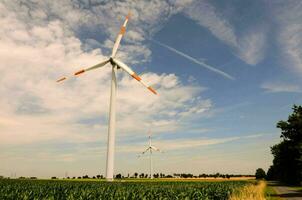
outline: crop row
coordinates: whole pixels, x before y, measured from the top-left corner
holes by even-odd
[[[228,199],[231,194],[247,183],[243,181],[208,182],[130,182],[114,182],[110,183],[106,182],[88,181],[62,181],[40,180],[0,180],[0,199],[6,200],[25,199],[31,200],[34,199],[62,199],[71,200],[75,199],[79,200],[90,199],[157,199],[206,199],[221,200]]]

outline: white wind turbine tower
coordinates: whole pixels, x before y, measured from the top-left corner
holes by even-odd
[[[111,64],[112,68],[111,92],[110,99],[109,122],[108,132],[107,155],[106,177],[107,181],[113,181],[114,165],[114,161],[115,139],[115,134],[116,112],[116,90],[117,90],[116,71],[118,69],[122,69],[148,89],[153,93],[156,94],[158,93],[150,86],[143,82],[141,78],[128,66],[124,63],[116,58],[116,54],[122,38],[126,30],[126,26],[130,16],[130,12],[127,16],[125,21],[120,30],[113,47],[111,56],[104,61],[91,67],[75,72],[73,76],[77,76],[85,72],[99,68],[104,66],[109,63]],[[67,77],[63,77],[56,81],[59,82],[63,81],[67,79]]]
[[[143,152],[141,153],[142,155],[146,153],[147,152],[149,152],[149,157],[150,161],[149,165],[150,164],[149,168],[150,172],[149,171],[150,175],[150,178],[153,179],[153,162],[152,157],[153,151],[158,151],[162,153],[162,151],[158,148],[152,145],[152,140],[151,133],[149,130],[149,145],[147,149]]]

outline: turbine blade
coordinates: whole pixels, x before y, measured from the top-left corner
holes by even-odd
[[[98,64],[93,66],[86,69],[84,69],[84,71],[88,71],[96,69],[100,67],[102,67],[106,65],[108,62],[109,64],[109,59],[106,60]]]
[[[98,64],[88,68],[80,70],[74,73],[75,76],[79,75],[87,71],[93,70],[104,66],[105,65],[109,62],[109,59],[106,60]]]
[[[146,153],[150,148],[149,146],[147,149],[137,156],[140,157]]]
[[[149,149],[150,148],[147,149],[143,152],[140,154],[145,154]]]
[[[150,86],[145,83],[131,68],[124,63],[116,59],[113,59],[113,61],[117,66],[121,68],[125,71],[131,76],[138,81],[154,94],[157,95],[157,92]]]
[[[109,62],[109,59],[106,60],[98,64],[88,68],[80,70],[74,73],[74,76],[77,76],[87,71],[93,70],[99,68],[99,67],[103,67],[105,65]],[[63,77],[59,79],[55,82],[60,82],[66,80],[67,78],[68,77]]]
[[[117,37],[113,47],[111,57],[114,58],[116,54],[118,48],[120,44],[122,38],[126,31],[126,27],[131,14],[129,11],[128,15],[127,15],[123,25],[121,26],[120,31]]]
[[[59,79],[55,82],[60,82],[66,80],[68,78],[65,77],[63,77]]]
[[[161,150],[156,147],[152,146],[151,147],[153,150],[161,152]]]

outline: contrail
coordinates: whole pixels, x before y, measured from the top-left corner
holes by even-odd
[[[226,78],[233,80],[235,80],[235,78],[228,74],[207,64],[196,59],[186,54],[179,51],[174,48],[167,45],[158,41],[151,39],[154,42],[161,46],[166,48],[171,51],[186,58],[191,61],[203,67],[207,68],[207,69],[219,74],[225,77]]]

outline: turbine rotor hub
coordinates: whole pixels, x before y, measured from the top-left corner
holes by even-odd
[[[109,61],[113,66],[115,64],[112,57],[110,57],[109,60]]]
[[[117,66],[117,69],[120,69],[120,67],[115,64],[113,60],[113,57],[110,57],[109,59],[109,63],[110,62],[112,66]]]

